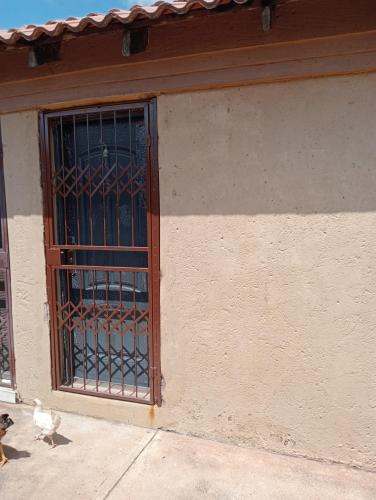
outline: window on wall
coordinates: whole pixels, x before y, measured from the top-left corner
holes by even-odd
[[[8,243],[7,226],[6,205],[4,181],[1,130],[0,131],[0,386],[13,387],[15,382],[15,369],[12,330],[11,313],[10,282]]]

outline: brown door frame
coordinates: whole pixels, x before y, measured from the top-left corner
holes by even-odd
[[[14,389],[16,385],[15,360],[13,334],[12,304],[11,297],[11,281],[9,259],[9,244],[7,220],[6,197],[4,175],[3,150],[2,142],[1,123],[0,125],[0,227],[2,242],[2,247],[0,247],[0,270],[4,271],[5,278],[7,309],[7,317],[8,333],[7,331],[9,354],[10,378],[10,384],[3,385],[0,381],[0,386],[2,386]]]
[[[139,400],[135,402],[161,405],[162,401],[161,390],[160,339],[160,224],[159,197],[159,176],[157,142],[157,127],[156,98],[140,101],[98,105],[81,108],[69,108],[56,112],[44,111],[40,113],[39,119],[43,201],[44,223],[44,238],[46,258],[47,290],[50,318],[51,359],[52,373],[52,389],[73,392],[107,398],[134,401],[135,399],[113,395],[76,390],[60,387],[60,357],[58,339],[58,331],[55,307],[57,300],[54,274],[60,258],[53,241],[53,210],[52,205],[53,199],[50,182],[51,163],[50,146],[50,140],[48,120],[53,117],[60,117],[79,112],[84,113],[116,109],[129,109],[138,105],[143,105],[147,107],[146,122],[148,134],[147,160],[149,165],[149,211],[150,225],[148,232],[150,239],[150,267],[149,272],[151,291],[150,296],[151,334],[149,366],[149,372],[151,397],[150,401]]]

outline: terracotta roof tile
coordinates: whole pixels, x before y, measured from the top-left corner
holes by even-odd
[[[171,2],[159,1],[150,6],[145,6],[135,5],[129,10],[112,9],[107,14],[91,13],[82,18],[70,17],[64,20],[51,20],[42,25],[36,25],[32,24],[16,29],[0,30],[0,44],[14,45],[20,40],[32,41],[36,40],[42,35],[53,37],[59,36],[62,32],[74,32],[72,33],[84,32],[86,28],[93,27],[101,28],[105,29],[111,22],[116,21],[126,24],[130,24],[137,19],[148,19],[153,20],[170,13],[183,14],[196,9],[205,9],[209,10],[217,7],[221,5],[233,2],[239,4],[245,3],[249,0],[189,0],[185,1],[175,1]]]

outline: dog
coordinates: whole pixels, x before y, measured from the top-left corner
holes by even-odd
[[[2,439],[6,434],[7,430],[10,426],[14,424],[13,420],[9,417],[9,414],[1,414],[0,417],[0,466],[6,465],[4,464],[8,462],[7,456],[6,458],[1,441]]]

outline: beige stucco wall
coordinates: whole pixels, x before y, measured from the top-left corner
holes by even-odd
[[[376,468],[376,342],[375,337],[376,255],[376,145],[374,128],[376,75],[247,87],[158,98],[161,217],[161,326],[162,336],[163,406],[152,411],[146,406],[50,391],[49,336],[44,304],[46,299],[36,112],[4,116],[2,120],[8,209],[18,390],[26,402],[38,395],[51,406],[143,425],[148,425],[287,452]]]

